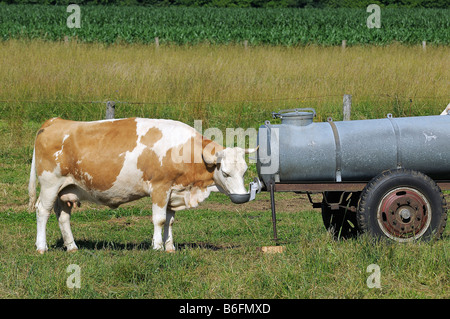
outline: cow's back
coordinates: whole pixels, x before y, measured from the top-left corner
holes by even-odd
[[[134,119],[127,119],[91,122],[79,122],[64,120],[57,118],[46,122],[38,132],[35,145],[36,151],[36,169],[39,177],[45,171],[52,172],[59,168],[61,176],[71,175],[77,180],[85,183],[87,187],[102,191],[111,188],[123,166],[126,152],[132,151],[137,144],[136,123]]]
[[[186,143],[193,139],[202,137],[194,129],[184,123],[168,120],[132,118],[89,122],[82,122],[70,121],[57,118],[46,121],[38,132],[35,145],[36,159],[36,169],[38,177],[42,176],[45,172],[67,178],[67,184],[73,183],[85,190],[92,197],[107,205],[115,205],[148,195],[151,191],[154,182],[163,183],[172,183],[171,177],[178,176],[186,167],[171,165],[171,152],[173,148]]]

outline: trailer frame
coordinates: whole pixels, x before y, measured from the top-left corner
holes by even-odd
[[[270,180],[267,186],[270,195],[273,231],[273,239],[277,244],[278,238],[277,234],[276,217],[275,192],[293,192],[301,194],[306,194],[313,208],[321,208],[323,204],[322,202],[314,202],[309,194],[331,192],[362,192],[369,182],[365,181],[339,182],[302,182],[294,183],[296,182],[285,183],[277,182]],[[441,190],[450,190],[450,180],[441,180],[437,181],[435,180],[436,183]],[[336,203],[327,203],[331,208],[332,210],[341,208],[341,202]],[[353,212],[356,212],[357,207],[345,207]],[[325,196],[323,196],[325,201]]]

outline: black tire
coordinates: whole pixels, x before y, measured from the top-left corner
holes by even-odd
[[[341,199],[342,195],[342,201],[341,205],[348,207],[352,206],[357,207],[359,198],[359,193],[325,192],[322,204],[322,217],[325,228],[332,234],[336,240],[343,239],[356,238],[359,232],[357,226],[356,213],[349,210],[349,209],[341,207],[337,210],[332,210],[327,203],[338,203]]]
[[[394,241],[401,242],[415,241],[419,239],[427,241],[440,238],[445,228],[447,217],[446,202],[438,185],[428,176],[420,172],[404,169],[385,171],[370,181],[363,190],[357,212],[357,223],[360,230],[376,238],[389,238]]]

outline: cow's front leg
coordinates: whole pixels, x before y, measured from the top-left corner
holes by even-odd
[[[173,221],[174,212],[168,208],[168,203],[171,192],[170,187],[160,186],[152,193],[152,220],[154,225],[153,244],[153,249],[158,250],[164,250],[164,241],[169,241],[169,246],[167,246],[170,250],[174,250],[171,229],[166,231],[165,230],[164,240],[163,242],[162,234],[163,228],[170,228]]]
[[[158,206],[157,204],[153,204],[152,207],[152,220],[154,225],[153,244],[153,249],[158,250],[164,250],[164,247],[162,235],[163,228],[166,222],[167,208],[167,204],[163,207]]]
[[[172,230],[172,226],[174,222],[175,212],[169,209],[167,209],[166,215],[166,219],[164,227],[164,236],[165,250],[168,252],[174,252],[175,248],[173,240]]]

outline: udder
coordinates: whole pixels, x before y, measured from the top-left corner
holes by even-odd
[[[74,185],[69,185],[59,192],[59,197],[61,201],[67,204],[67,206],[72,207],[81,207],[81,202],[82,198],[81,193],[79,188]]]

